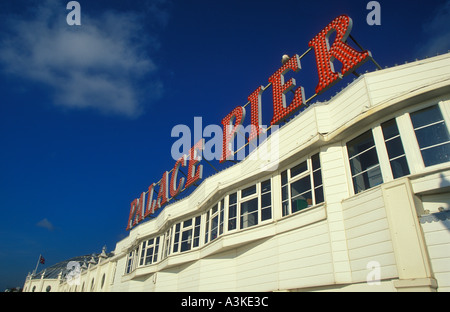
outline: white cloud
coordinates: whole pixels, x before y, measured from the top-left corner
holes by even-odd
[[[159,44],[156,36],[143,31],[144,18],[139,12],[122,12],[106,11],[98,16],[90,16],[81,8],[81,26],[69,26],[66,22],[67,9],[59,1],[47,0],[39,7],[34,9],[32,16],[25,16],[7,21],[7,35],[0,43],[0,61],[7,73],[41,83],[51,88],[55,104],[63,107],[75,109],[92,109],[108,114],[116,114],[132,117],[138,116],[143,110],[143,98],[147,101],[160,97],[162,90],[162,84],[156,77],[157,66],[149,55],[158,48]],[[151,6],[150,14],[165,16],[159,7]],[[145,81],[145,87],[138,86]],[[145,94],[140,91],[146,89]]]
[[[36,226],[46,229],[50,231],[53,231],[55,229],[52,223],[46,218],[42,219],[44,220],[39,221],[36,225]]]
[[[423,32],[429,38],[424,42],[420,42],[419,53],[421,57],[427,56],[431,57],[437,54],[447,53],[450,48],[450,29],[449,25],[450,17],[450,0],[447,0],[442,6],[438,7],[433,15],[433,18],[425,23],[424,22],[423,28]]]

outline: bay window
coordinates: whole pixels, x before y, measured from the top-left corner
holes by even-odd
[[[434,165],[450,161],[450,137],[447,126],[445,122],[441,111],[438,105],[436,105],[420,110],[410,114],[411,119],[416,137],[418,143],[425,167]]]

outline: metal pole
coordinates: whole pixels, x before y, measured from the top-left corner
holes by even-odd
[[[41,255],[41,253],[38,259],[37,264],[34,271],[33,275],[35,275],[39,264],[40,263]]]

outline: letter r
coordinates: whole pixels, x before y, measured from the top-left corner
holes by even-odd
[[[332,86],[341,79],[371,58],[371,53],[368,51],[358,52],[347,44],[346,41],[352,29],[352,22],[351,18],[345,15],[341,15],[335,19],[309,42],[309,46],[314,48],[319,77],[319,81],[316,87],[316,93],[320,94]],[[336,59],[342,63],[342,68],[340,73],[335,72],[333,62]],[[330,46],[329,37],[335,30],[336,36],[334,42]]]

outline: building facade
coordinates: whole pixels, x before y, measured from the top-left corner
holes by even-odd
[[[45,275],[26,278],[24,291],[44,291],[51,282],[51,291],[201,291],[421,291],[450,291],[450,53],[362,75],[329,101],[313,104],[282,127],[253,152],[276,152],[277,157],[248,157],[235,165],[207,178],[187,197],[165,207],[158,216],[130,230],[129,236],[117,243],[114,254],[95,262],[80,271],[77,285],[64,278],[65,273],[55,280],[46,279]]]

